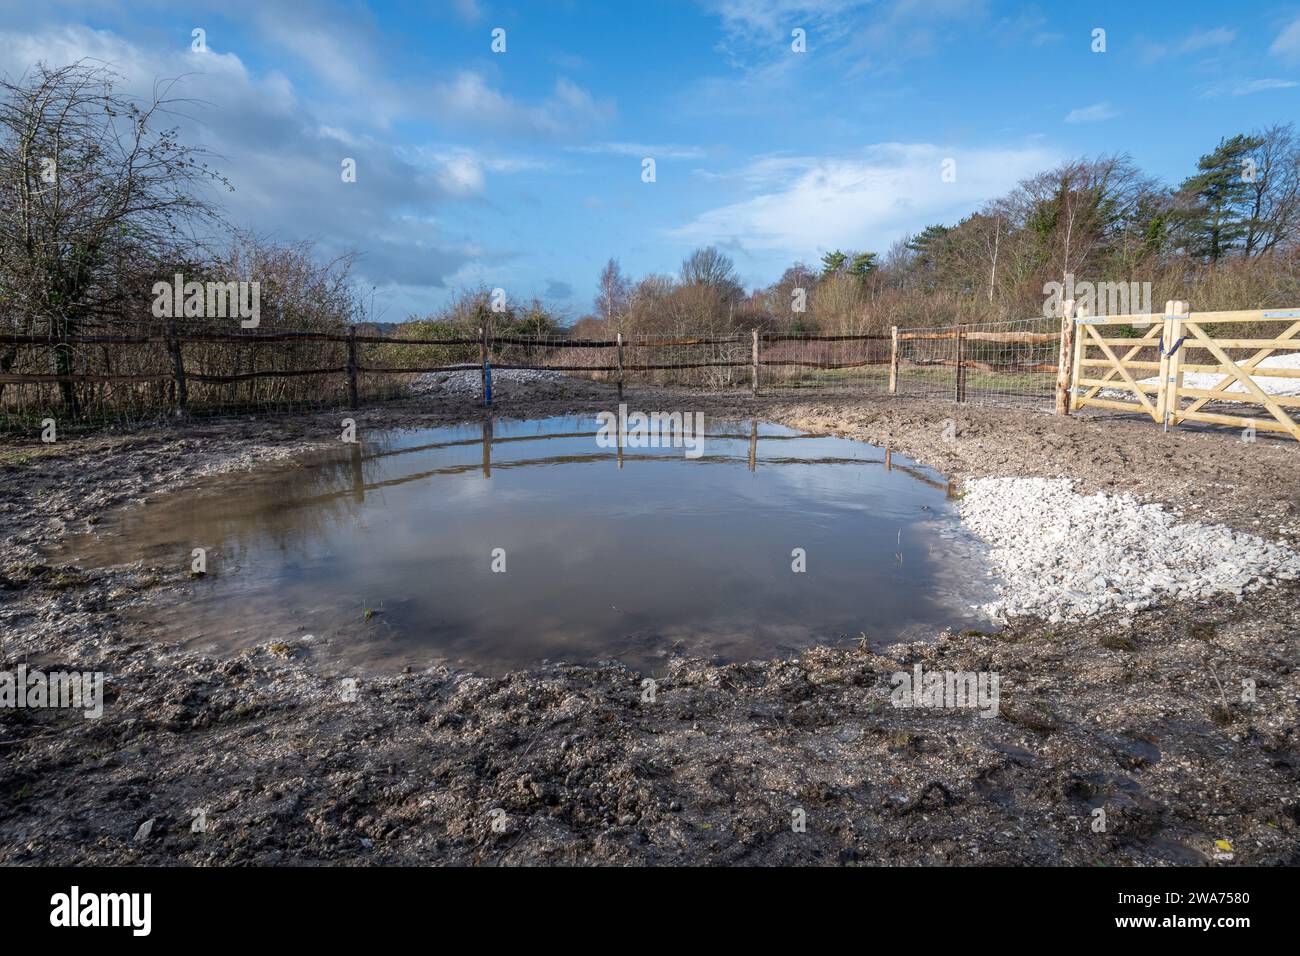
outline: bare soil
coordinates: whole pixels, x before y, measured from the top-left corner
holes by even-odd
[[[1300,585],[1277,586],[1248,599],[1162,605],[1131,618],[1060,625],[1025,620],[995,635],[968,631],[874,653],[856,646],[816,648],[795,659],[732,664],[676,659],[660,674],[558,664],[494,679],[443,668],[363,679],[353,696],[314,664],[311,647],[278,636],[234,658],[218,660],[167,647],[119,612],[186,584],[182,570],[135,567],[101,571],[43,563],[42,548],[95,524],[104,513],[212,474],[264,465],[337,440],[343,416],[365,430],[478,420],[477,403],[425,399],[310,415],[201,421],[63,442],[0,445],[0,632],[5,669],[23,660],[47,669],[104,670],[109,701],[100,720],[65,711],[0,709],[0,863],[751,864],[1300,864]],[[1194,516],[1300,544],[1300,445],[1264,439],[1245,445],[1231,429],[1167,434],[1149,422],[1102,416],[1065,420],[1041,413],[909,399],[724,395],[629,389],[629,406],[771,420],[889,446],[953,476],[1072,475],[1087,489],[1130,492]],[[1002,677],[999,715],[891,707],[889,676],[921,662],[926,670],[997,671]],[[496,416],[539,417],[610,408],[611,390],[586,386],[501,400]],[[206,811],[205,833],[190,828],[196,809]],[[1254,681],[1255,702],[1242,701],[1243,680]]]

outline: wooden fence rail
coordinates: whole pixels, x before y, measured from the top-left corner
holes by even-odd
[[[482,370],[485,398],[492,369],[608,374],[618,385],[620,397],[627,373],[750,368],[749,387],[758,394],[762,368],[832,371],[888,366],[887,392],[897,394],[909,368],[926,374],[933,369],[955,369],[946,391],[957,402],[969,401],[972,372],[1054,375],[1057,414],[1093,407],[1141,414],[1168,428],[1190,421],[1285,433],[1300,441],[1300,395],[1277,394],[1268,381],[1300,378],[1300,369],[1264,363],[1271,358],[1300,351],[1300,309],[1192,313],[1185,303],[1170,302],[1163,315],[1076,316],[1068,312],[1060,331],[1000,330],[986,326],[958,326],[942,329],[891,329],[889,333],[833,334],[748,331],[721,335],[617,337],[605,339],[535,338],[516,334],[495,336],[486,328],[474,336],[415,337],[362,334],[355,328],[337,331],[234,331],[184,330],[172,325],[153,333],[91,334],[61,338],[28,334],[0,334],[0,346],[64,350],[91,345],[104,353],[104,370],[40,372],[14,371],[11,361],[0,374],[0,392],[9,385],[166,385],[166,399],[182,414],[188,410],[193,384],[228,385],[252,381],[344,376],[349,406],[358,407],[361,375],[401,375]],[[320,367],[264,369],[235,366],[221,374],[186,357],[186,345],[224,343],[247,347],[310,342],[341,344]],[[449,363],[388,361],[366,362],[361,346],[460,348]],[[113,373],[110,349],[158,346],[158,363]],[[834,355],[818,346],[852,342],[888,344],[880,350],[863,349],[854,356]],[[571,366],[546,361],[552,350],[586,349]],[[709,353],[663,361],[655,349],[714,349]],[[1212,376],[1211,386],[1185,380],[1192,373]],[[1236,414],[1240,405],[1256,405],[1264,414]],[[1246,335],[1228,335],[1231,326],[1251,325]],[[1283,326],[1272,336],[1258,333],[1272,322]],[[1056,362],[1041,354],[1044,346],[1055,346]]]
[[[970,356],[968,342],[1041,343],[1056,341],[1056,333],[996,332],[975,328],[958,330],[891,330],[889,334],[829,334],[750,331],[720,335],[655,336],[602,339],[536,338],[517,335],[494,336],[485,328],[475,336],[416,337],[361,334],[353,326],[343,331],[234,331],[183,330],[170,323],[163,332],[147,334],[89,334],[60,338],[27,334],[0,334],[0,346],[71,348],[79,346],[160,346],[166,353],[169,370],[121,372],[104,371],[58,374],[7,371],[0,375],[0,390],[6,385],[171,383],[169,394],[178,414],[187,413],[193,383],[229,385],[267,379],[297,379],[316,376],[345,376],[349,406],[358,407],[360,375],[400,375],[482,370],[485,398],[492,369],[514,369],[607,374],[615,377],[621,395],[626,373],[750,368],[750,387],[758,394],[761,368],[844,370],[888,365],[890,393],[897,391],[900,367],[956,369],[955,399],[965,401],[967,371],[1055,372],[1056,366],[1043,363],[994,363]],[[245,347],[309,342],[343,344],[346,361],[326,367],[240,370],[219,374],[187,365],[186,345],[229,343]],[[367,364],[358,350],[364,345],[411,347],[463,348],[463,360],[446,364],[395,362]],[[520,357],[496,351],[513,346],[545,352],[557,349],[588,349],[609,360],[566,365],[537,361],[531,351]],[[797,346],[856,342],[889,344],[888,357],[866,353],[848,361]],[[899,354],[900,342],[953,341],[959,345],[955,357],[908,358]],[[697,360],[656,361],[655,354],[636,351],[686,348],[733,347]],[[478,362],[468,358],[478,352]]]

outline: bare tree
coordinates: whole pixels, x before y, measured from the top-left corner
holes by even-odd
[[[1142,201],[1154,188],[1152,181],[1138,171],[1128,156],[1106,156],[1095,159],[1074,160],[1022,183],[1012,200],[1026,208],[1024,214],[1026,225],[1041,240],[1049,276],[1063,280],[1066,274],[1081,274],[1103,254],[1112,251],[1137,220]]]
[[[684,286],[698,285],[711,287],[719,298],[725,302],[731,302],[741,297],[744,293],[732,259],[713,246],[709,246],[694,251],[684,259],[681,268],[681,280]]]
[[[1244,252],[1246,256],[1259,255],[1270,251],[1280,244],[1294,240],[1296,230],[1300,225],[1300,146],[1296,143],[1294,124],[1271,126],[1256,135],[1261,144],[1251,152],[1249,159],[1255,164],[1246,178],[1249,194],[1248,220],[1244,240]]]
[[[622,275],[618,259],[611,257],[602,270],[598,282],[598,289],[594,304],[596,313],[606,324],[610,330],[622,331],[620,320],[626,316],[631,294],[630,282]]]
[[[54,373],[65,377],[72,373],[70,339],[97,317],[121,305],[131,276],[153,264],[174,261],[194,248],[197,227],[216,218],[213,205],[201,194],[203,184],[230,185],[206,164],[204,151],[178,143],[175,129],[154,128],[177,100],[167,99],[170,82],[157,86],[151,98],[140,105],[114,92],[115,75],[109,68],[85,60],[56,69],[39,64],[17,80],[0,79],[0,295],[7,321],[25,333],[44,332],[54,341]],[[78,401],[71,381],[61,382],[65,406],[75,415]]]

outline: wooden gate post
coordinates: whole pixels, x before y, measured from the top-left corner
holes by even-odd
[[[177,414],[183,418],[187,414],[188,399],[187,390],[187,384],[180,341],[176,332],[174,319],[169,319],[167,326],[167,341],[173,364],[176,388],[176,394]]]
[[[357,409],[359,404],[358,397],[358,366],[356,336],[356,325],[350,325],[348,331],[347,347],[348,351],[347,370],[349,394],[349,405],[351,409]]]
[[[1159,343],[1159,369],[1157,381],[1158,388],[1156,400],[1156,416],[1159,422],[1167,429],[1166,406],[1166,388],[1168,380],[1170,354],[1167,347],[1171,341],[1171,314],[1175,304],[1173,300],[1166,300],[1162,314],[1162,323]]]
[[[965,325],[958,325],[955,334],[956,368],[955,401],[962,404],[965,400],[965,365],[964,361],[965,341]]]
[[[1075,324],[1073,313],[1073,299],[1063,303],[1060,331],[1060,344],[1058,358],[1058,370],[1055,401],[1055,415],[1068,416],[1071,410],[1075,355],[1074,357]]]
[[[616,333],[617,347],[617,362],[618,378],[617,385],[619,402],[623,401],[624,381],[624,372],[623,341],[621,332]]]
[[[1070,377],[1072,386],[1068,395],[1068,408],[1072,411],[1082,408],[1081,399],[1083,389],[1077,385],[1083,376],[1083,361],[1086,344],[1086,338],[1079,326],[1077,320],[1078,316],[1073,307],[1073,300],[1068,300],[1066,304],[1070,311],[1069,315],[1071,335],[1073,339],[1073,356]]]
[[[1168,300],[1165,305],[1164,322],[1162,337],[1160,380],[1158,385],[1157,404],[1158,416],[1166,432],[1171,424],[1177,424],[1177,414],[1180,408],[1180,394],[1183,376],[1181,340],[1183,336],[1183,324],[1191,313],[1188,303],[1177,300]]]
[[[898,328],[896,325],[891,327],[891,352],[889,370],[889,381],[888,390],[890,394],[896,394],[897,389],[898,367]]]
[[[752,331],[751,383],[752,394],[757,396],[759,388],[759,331],[755,327]]]

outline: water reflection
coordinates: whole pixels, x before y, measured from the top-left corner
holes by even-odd
[[[208,575],[167,608],[144,619],[149,630],[215,652],[309,632],[321,642],[321,657],[354,666],[383,667],[448,661],[495,673],[553,658],[585,662],[613,658],[651,670],[673,651],[735,660],[790,653],[815,643],[915,638],[968,620],[970,604],[988,597],[980,549],[959,530],[947,481],[890,450],[757,422],[709,422],[701,456],[687,459],[680,448],[645,448],[621,435],[613,448],[598,447],[596,421],[583,417],[521,422],[490,419],[454,428],[375,434],[290,466],[216,481],[111,515],[96,533],[67,543],[61,557],[100,566],[141,560],[162,567],[186,567],[192,547],[209,548]],[[499,547],[507,557],[505,574],[491,571],[490,553]],[[807,573],[791,571],[795,547],[807,552]]]

